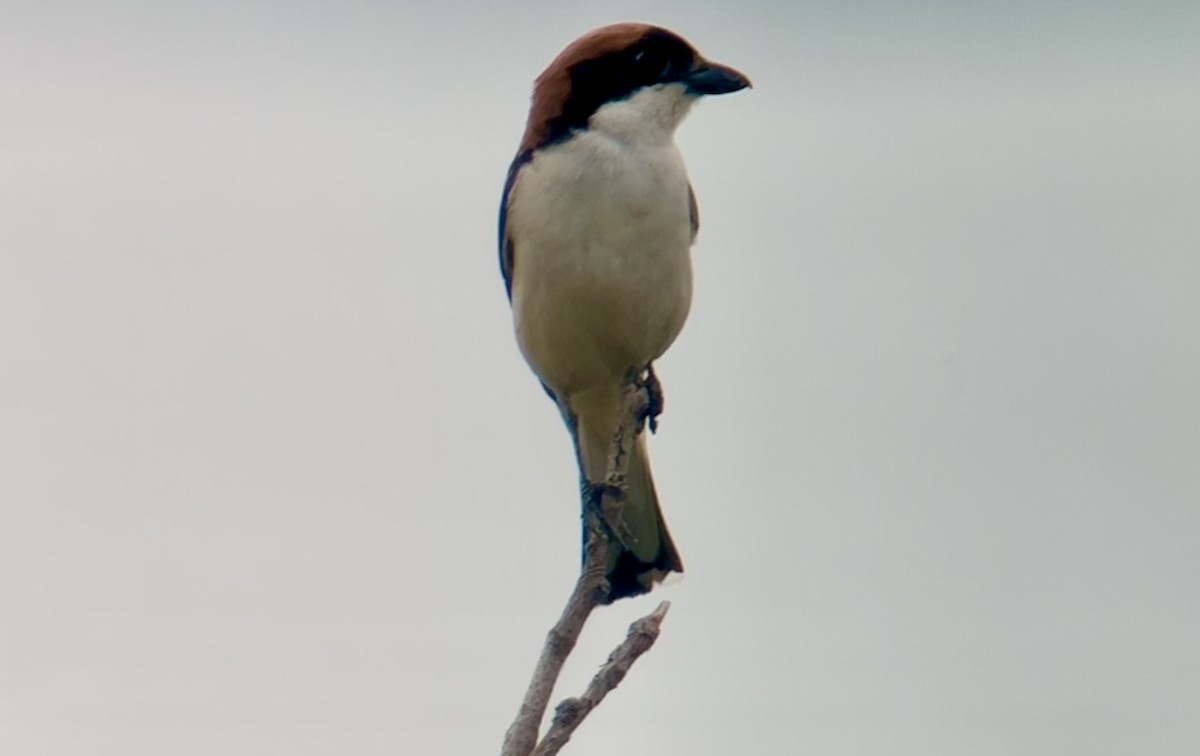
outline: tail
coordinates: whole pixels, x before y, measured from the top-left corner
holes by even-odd
[[[619,545],[608,566],[606,576],[610,588],[606,603],[647,593],[671,572],[683,573],[682,561],[669,533],[659,505],[649,466],[644,436],[637,439],[629,459],[627,478],[628,489],[622,516],[629,530],[626,542]],[[588,480],[594,483],[604,480],[611,434],[596,434],[580,426],[580,455]]]

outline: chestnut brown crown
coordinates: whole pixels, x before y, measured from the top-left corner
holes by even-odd
[[[589,119],[602,105],[626,98],[645,87],[679,83],[693,96],[723,94],[750,86],[749,79],[734,69],[707,61],[683,37],[663,28],[641,23],[620,23],[594,29],[568,45],[549,65],[535,81],[531,109],[520,151],[533,150],[565,139],[574,131],[586,127]]]

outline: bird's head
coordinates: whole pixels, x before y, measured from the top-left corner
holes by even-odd
[[[730,93],[751,86],[749,79],[737,70],[705,59],[685,40],[667,29],[640,23],[621,23],[594,29],[568,45],[536,80],[528,124],[520,148],[531,151],[566,139],[579,130],[596,129],[621,137],[652,138],[660,136],[670,137],[698,97]]]

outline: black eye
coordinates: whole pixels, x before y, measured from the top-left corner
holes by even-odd
[[[682,77],[687,69],[687,63],[677,54],[670,50],[665,50],[650,46],[639,47],[634,51],[631,59],[636,78],[647,83],[664,83],[676,81]]]
[[[653,72],[656,73],[660,65],[660,57],[653,51],[642,48],[636,51],[633,56],[633,63],[636,70],[644,74]]]

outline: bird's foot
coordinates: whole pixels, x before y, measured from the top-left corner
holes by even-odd
[[[585,483],[585,497],[586,505],[597,517],[614,541],[627,548],[631,541],[632,535],[623,517],[623,510],[626,494],[617,486],[604,483],[599,484]]]
[[[637,377],[637,386],[646,392],[647,404],[638,419],[639,425],[639,431],[647,424],[652,434],[657,431],[658,423],[657,419],[664,409],[664,394],[651,362],[646,368],[644,372]]]

